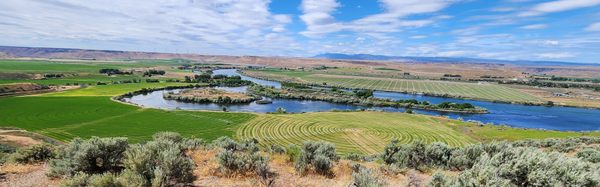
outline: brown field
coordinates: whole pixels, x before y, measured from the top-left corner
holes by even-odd
[[[572,106],[579,107],[600,108],[600,92],[596,92],[591,90],[586,89],[568,88],[544,88],[527,86],[515,85],[509,86],[518,90],[553,102],[557,105]]]

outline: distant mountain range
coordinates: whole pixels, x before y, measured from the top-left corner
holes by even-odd
[[[124,51],[110,50],[100,50],[61,48],[29,47],[0,46],[0,58],[18,58],[22,57],[39,58],[47,58],[88,59],[164,59],[180,58],[200,60],[214,61],[218,59],[233,62],[233,61],[246,64],[274,64],[295,61],[301,61],[301,59],[280,57],[235,56],[213,55],[186,54],[151,52]],[[537,61],[517,60],[513,61],[507,60],[486,59],[455,57],[427,57],[405,56],[389,56],[381,55],[358,54],[324,53],[311,58],[346,60],[355,60],[372,61],[363,63],[377,63],[375,61],[404,62],[424,63],[428,62],[437,63],[468,63],[491,64],[509,64],[523,66],[600,66],[600,64],[551,61]],[[318,64],[318,61],[309,61]]]
[[[508,60],[486,59],[475,58],[457,57],[427,57],[405,56],[388,56],[382,55],[360,54],[353,54],[331,53],[325,53],[314,56],[313,58],[331,59],[346,60],[365,60],[390,61],[407,62],[424,63],[428,62],[443,63],[476,63],[499,64],[508,64],[524,66],[600,66],[600,64],[586,63],[567,62],[555,61],[539,61],[517,60]]]

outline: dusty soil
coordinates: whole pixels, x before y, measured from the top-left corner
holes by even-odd
[[[41,165],[4,165],[0,166],[0,186],[15,187],[37,187],[58,186],[60,180],[48,178],[45,174],[49,167],[45,164]]]
[[[191,155],[197,166],[194,174],[198,177],[192,184],[199,186],[235,186],[244,187],[267,186],[268,183],[272,186],[313,186],[336,187],[345,187],[352,183],[352,170],[350,164],[351,161],[343,160],[336,164],[333,170],[336,176],[327,177],[313,173],[309,173],[303,176],[297,173],[294,168],[293,163],[290,163],[285,155],[270,155],[270,167],[274,174],[269,180],[265,181],[256,177],[252,174],[239,174],[231,176],[227,176],[220,174],[218,161],[216,160],[217,150],[205,150],[192,153]],[[361,163],[361,165],[373,170],[377,175],[382,176],[387,186],[406,186],[408,174],[404,175],[400,174],[394,175],[382,173],[379,169],[379,164],[372,163]],[[422,173],[417,173],[416,177],[425,184],[429,180],[430,176]]]
[[[6,95],[19,94],[33,92],[44,90],[48,90],[49,88],[37,84],[31,83],[14,83],[12,84],[4,84],[0,85],[0,96],[2,95]]]
[[[30,146],[33,145],[39,144],[42,142],[29,137],[22,136],[8,135],[0,134],[0,143],[5,143],[11,145],[16,145],[20,147]]]

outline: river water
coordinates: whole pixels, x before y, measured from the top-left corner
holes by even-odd
[[[506,125],[515,127],[569,131],[585,131],[600,130],[600,110],[579,108],[563,107],[530,106],[461,99],[447,98],[390,92],[375,91],[374,96],[379,98],[400,99],[415,99],[421,101],[428,101],[435,104],[445,102],[465,103],[466,102],[488,109],[489,114],[462,114],[431,111],[413,110],[417,113],[432,115],[444,115],[454,119],[461,118],[465,120],[472,120],[500,125]],[[280,107],[289,112],[311,112],[337,110],[349,110],[368,109],[381,110],[393,112],[404,112],[403,108],[379,107],[367,107],[332,103],[321,101],[291,100],[289,99],[272,99],[273,104],[255,104],[257,103],[231,105],[209,104],[187,103],[170,100],[165,100],[162,96],[165,91],[157,91],[144,95],[137,95],[127,99],[125,101],[148,107],[167,109],[202,110],[222,110],[224,106],[229,111],[254,112],[264,113],[277,111],[275,110]],[[235,69],[214,70],[213,74],[234,75],[241,76],[243,80],[248,80],[258,84],[280,88],[281,84],[279,82],[263,80],[245,76],[238,74]],[[217,87],[220,89],[237,92],[244,92],[247,87],[238,87],[234,88],[226,87]]]

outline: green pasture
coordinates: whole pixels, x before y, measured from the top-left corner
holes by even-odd
[[[55,97],[31,96],[29,97],[18,97],[0,98],[0,127],[12,126],[38,133],[60,140],[67,141],[75,137],[88,138],[92,136],[108,137],[117,136],[128,137],[131,141],[136,142],[150,139],[151,135],[160,131],[171,131],[178,132],[186,136],[193,136],[211,140],[221,136],[230,136],[234,134],[236,126],[252,118],[256,115],[245,113],[207,112],[187,111],[168,111],[156,109],[145,109],[112,101],[109,97]]]

